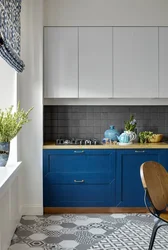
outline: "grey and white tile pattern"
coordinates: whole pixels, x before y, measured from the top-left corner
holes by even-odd
[[[146,223],[138,223],[130,221],[129,221],[120,228],[90,248],[88,249],[91,250],[110,250],[108,249],[114,250],[118,249],[119,250],[147,250],[149,245],[149,239],[151,234],[152,226]],[[161,250],[168,249],[168,239],[167,235],[168,231],[168,228],[166,228],[162,227],[158,232],[153,249],[154,250]]]
[[[59,249],[64,250],[96,250],[143,250],[148,249],[149,242],[152,230],[154,224],[154,220],[152,216],[148,214],[86,214],[82,215],[76,214],[62,214],[58,215],[30,216],[23,216],[14,234],[9,250],[55,250]],[[159,229],[155,244],[153,249],[161,250],[168,249],[168,227],[163,227]]]
[[[137,121],[137,132],[148,130],[152,131],[155,133],[160,133],[164,134],[164,139],[168,139],[168,106],[44,106],[44,142],[50,141],[54,141],[58,138],[62,137],[63,138],[77,137],[78,138],[95,138],[101,141],[104,136],[104,132],[108,129],[110,125],[115,125],[117,130],[121,133],[124,129],[124,121],[129,119],[130,114],[134,114]]]

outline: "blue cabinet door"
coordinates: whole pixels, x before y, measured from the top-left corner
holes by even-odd
[[[141,150],[132,150],[126,149],[128,150],[118,150],[117,152],[116,185],[116,206],[121,207],[144,207],[144,189],[143,189],[140,177],[140,167],[143,162],[148,161],[155,161],[161,163],[168,171],[168,157],[167,150],[154,150],[156,149],[148,150],[143,149]]]
[[[44,150],[43,169],[44,206],[47,207],[107,207],[115,205],[115,154],[114,150],[80,150]]]

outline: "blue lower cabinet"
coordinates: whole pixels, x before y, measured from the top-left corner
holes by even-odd
[[[44,167],[43,165],[44,173],[43,183],[44,187],[44,207],[109,207],[115,205],[115,154],[114,150],[44,150]]]
[[[44,207],[144,207],[144,192],[140,177],[140,167],[143,162],[148,161],[155,161],[161,163],[168,171],[168,150],[160,149],[155,149],[145,150],[147,149],[136,150],[130,149],[102,150],[56,150],[44,150],[43,155],[43,173]]]
[[[126,149],[128,150],[118,150],[117,153],[116,177],[116,206],[121,207],[144,207],[144,189],[143,189],[140,177],[140,165],[146,161],[155,161],[161,163],[167,170],[168,168],[168,159],[167,150],[157,150],[153,149],[149,150],[141,149],[143,150],[132,150]]]

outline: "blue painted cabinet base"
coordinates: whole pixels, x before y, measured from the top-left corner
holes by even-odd
[[[168,170],[168,150],[166,149],[135,150],[131,149],[91,150],[56,150],[52,149],[50,150],[43,150],[43,181],[44,207],[144,207],[144,191],[141,183],[140,174],[140,165],[146,161],[156,161],[160,163]]]
[[[143,189],[140,177],[140,165],[146,161],[155,161],[161,163],[167,170],[168,168],[168,159],[167,150],[157,150],[153,149],[149,150],[141,149],[143,150],[118,150],[117,153],[117,157],[116,180],[116,206],[119,207],[144,207],[144,189]]]
[[[44,162],[43,166],[44,174],[43,180],[44,196],[44,207],[108,207],[115,206],[115,152],[108,150],[83,150],[85,151],[77,150],[44,150]]]

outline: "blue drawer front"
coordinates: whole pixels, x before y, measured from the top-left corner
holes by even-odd
[[[59,173],[48,173],[45,177],[45,182],[52,185],[55,184],[74,184],[74,185],[83,183],[84,184],[107,184],[113,181],[114,179],[111,173],[65,173],[67,174]]]
[[[111,167],[113,158],[112,152],[107,150],[108,151],[102,150],[71,150],[57,150],[57,152],[55,152],[56,150],[48,153],[45,160],[46,162],[47,168],[45,169],[46,173],[49,172],[63,173],[66,172],[104,172],[111,171]]]
[[[47,194],[48,194],[44,204],[45,207],[103,207],[114,206],[114,182],[111,182],[113,183],[98,185],[91,184],[81,185],[83,184],[75,185],[51,185],[48,187]]]

